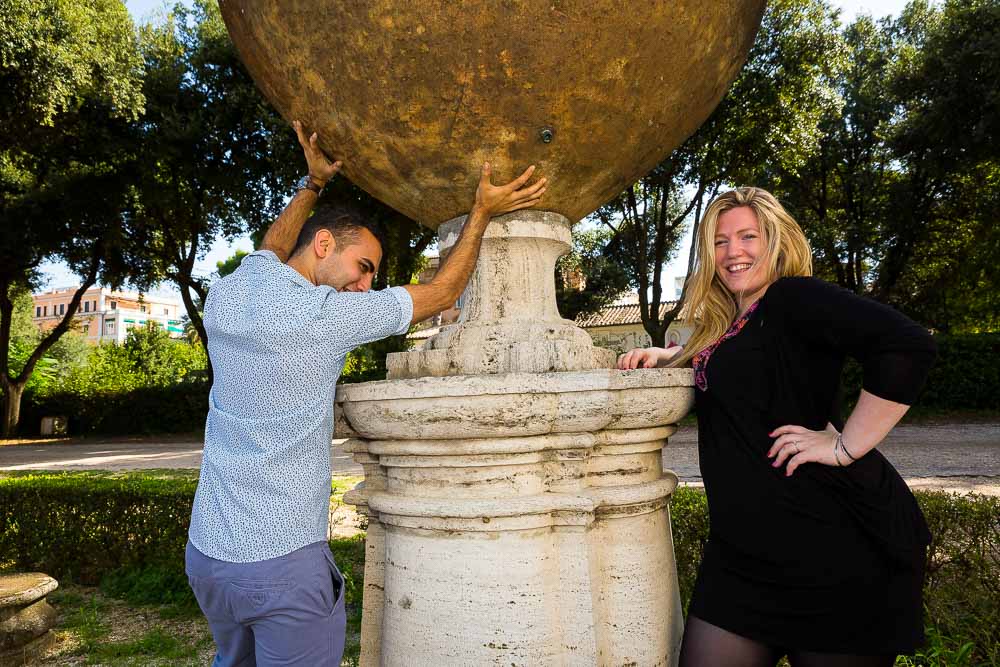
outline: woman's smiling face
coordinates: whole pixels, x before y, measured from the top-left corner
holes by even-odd
[[[751,297],[768,286],[765,268],[759,263],[766,249],[761,236],[759,223],[753,210],[747,206],[742,206],[725,211],[718,218],[714,243],[716,273],[731,293],[738,296]]]

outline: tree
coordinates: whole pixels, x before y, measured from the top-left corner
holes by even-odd
[[[217,269],[216,273],[220,278],[229,275],[239,267],[243,260],[249,253],[242,250],[236,250],[233,255],[225,260],[219,261],[216,263]]]
[[[202,343],[208,345],[201,314],[209,282],[194,273],[194,266],[218,236],[232,238],[247,231],[267,227],[280,210],[302,168],[302,159],[290,128],[264,100],[237,57],[215,3],[199,0],[191,10],[178,3],[161,24],[141,28],[141,47],[147,71],[143,89],[147,109],[141,123],[136,125],[133,140],[149,158],[139,164],[134,176],[132,240],[150,261],[138,283],[142,288],[169,279],[179,288],[186,312]]]
[[[843,60],[843,45],[837,29],[836,13],[825,0],[777,0],[768,4],[759,32],[743,69],[715,111],[689,139],[642,179],[593,214],[593,218],[614,233],[610,248],[628,272],[632,286],[637,290],[643,324],[654,345],[663,345],[667,328],[683,307],[686,289],[674,307],[661,315],[663,264],[673,256],[687,224],[692,229],[692,244],[688,251],[688,273],[694,267],[697,231],[705,205],[724,187],[757,183],[769,168],[797,169],[817,150],[820,119],[839,102],[828,82]]]
[[[121,177],[132,157],[121,140],[124,125],[142,110],[141,69],[132,22],[121,0],[97,0],[87,3],[70,3],[57,0],[6,0],[0,7],[0,378],[4,407],[2,432],[9,436],[17,427],[22,393],[36,366],[70,326],[84,292],[98,280],[117,286],[128,272],[128,257],[123,249],[121,216],[127,191]],[[16,373],[11,365],[10,346],[16,296],[40,284],[39,265],[44,259],[63,259],[82,281],[60,323],[41,337]]]
[[[585,227],[577,224],[572,233],[572,248],[570,253],[560,258],[556,268],[556,298],[560,314],[567,319],[574,320],[581,315],[596,313],[610,303],[629,287],[629,280],[624,267],[614,258],[609,250],[612,234],[606,227]]]
[[[884,139],[898,106],[886,90],[896,47],[890,33],[891,20],[877,22],[867,16],[861,16],[843,32],[848,56],[846,66],[837,70],[831,83],[843,100],[843,108],[828,108],[820,123],[819,149],[808,161],[791,169],[777,165],[770,169],[763,184],[782,200],[810,238],[814,251],[816,274],[857,293],[866,291],[872,279],[872,272],[881,254],[882,227],[890,210],[889,189],[898,177],[892,167],[893,156]]]
[[[798,170],[772,170],[768,185],[785,203],[809,236],[816,254],[818,273],[848,288],[902,308],[912,316],[942,331],[990,330],[1000,325],[1000,297],[995,296],[998,271],[989,249],[1000,245],[1000,235],[993,220],[1000,193],[1000,169],[995,139],[1000,121],[1000,100],[993,84],[1000,75],[1000,8],[994,3],[959,0],[935,9],[921,0],[910,4],[897,20],[861,17],[845,30],[850,65],[840,70],[834,84],[844,101],[844,113],[830,113],[823,119],[819,153]]]
[[[996,330],[1000,324],[1000,299],[995,292],[1000,277],[993,250],[1000,245],[1000,233],[995,222],[1000,190],[1000,96],[995,83],[1000,77],[1000,4],[979,0],[952,0],[931,8],[924,0],[909,4],[894,26],[901,46],[890,89],[900,103],[899,122],[894,125],[889,141],[904,178],[893,192],[893,212],[886,229],[886,253],[879,267],[875,288],[876,296],[901,307],[939,330]]]

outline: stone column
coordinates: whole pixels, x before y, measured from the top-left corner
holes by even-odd
[[[615,356],[612,351],[594,347],[589,334],[559,315],[556,303],[554,273],[557,259],[571,248],[571,225],[565,217],[555,213],[538,211],[520,211],[495,218],[485,232],[478,263],[463,296],[460,320],[429,339],[422,350],[391,354],[387,360],[388,378],[396,379],[430,376],[492,374],[512,372],[537,373],[613,367]],[[458,238],[465,216],[443,223],[439,229],[439,246],[443,261]]]
[[[667,507],[677,476],[662,469],[661,449],[693,400],[691,372],[677,369],[613,371],[614,353],[593,346],[588,335],[557,314],[554,290],[554,262],[569,246],[569,223],[552,213],[529,212],[507,215],[491,223],[475,275],[464,297],[462,318],[431,339],[428,349],[390,356],[390,380],[339,387],[337,431],[365,469],[366,482],[344,497],[369,516],[362,638],[362,665],[673,665],[676,660],[682,621]],[[442,227],[442,247],[453,245],[462,221],[453,221]]]
[[[59,586],[56,580],[42,573],[18,573],[0,576],[0,667],[11,667],[32,664],[55,642],[51,629],[56,623],[57,614],[44,598]]]

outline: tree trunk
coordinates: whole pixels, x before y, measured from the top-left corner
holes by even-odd
[[[206,376],[209,386],[213,385],[214,375],[211,359],[208,355],[208,342],[207,335],[202,317],[190,293],[192,289],[197,290],[197,287],[193,285],[193,281],[185,284],[178,280],[183,302],[189,318],[191,322],[198,334],[199,339],[206,353]],[[204,304],[205,296],[199,291],[199,296]]]
[[[19,415],[22,397],[26,383],[18,383],[7,380],[3,382],[3,408],[4,418],[2,435],[6,438],[15,437],[19,421]]]

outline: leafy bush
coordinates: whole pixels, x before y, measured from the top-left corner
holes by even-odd
[[[0,478],[0,554],[11,559],[14,569],[38,569],[58,578],[67,578],[81,583],[97,584],[103,575],[121,569],[162,568],[169,570],[183,567],[183,554],[196,482],[190,479],[163,479],[142,475],[105,476],[81,474],[39,474]]]
[[[939,656],[952,657],[936,664],[960,664],[964,644],[971,642],[975,646],[968,652],[969,664],[1000,665],[1000,497],[965,497],[941,493],[917,493],[933,537],[928,560],[925,587],[926,620],[934,631],[928,632],[929,648],[938,650]]]
[[[688,487],[678,487],[672,495],[670,506],[671,520],[679,587],[685,616],[693,589],[702,555],[709,533],[707,498],[702,490]]]
[[[986,334],[954,335],[939,335],[935,337],[939,350],[938,358],[932,368],[918,405],[943,409],[975,409],[1000,410],[1000,333]]]
[[[57,377],[42,384],[29,385],[22,405],[21,432],[35,435],[44,415],[67,415],[70,433],[130,434],[197,431],[203,429],[207,410],[208,387],[205,379],[206,357],[200,345],[170,338],[165,331],[154,326],[131,329],[123,345],[104,344],[90,349],[85,363],[59,364]]]
[[[1000,334],[986,334],[938,335],[933,338],[938,347],[938,355],[914,408],[918,412],[926,413],[947,412],[967,410],[1000,411]],[[847,408],[852,407],[857,400],[861,387],[862,374],[860,365],[852,359],[844,368],[843,387]]]
[[[936,335],[935,340],[938,346],[938,356],[930,371],[927,381],[914,407],[918,411],[926,412],[971,410],[1000,411],[1000,333],[953,335]],[[844,394],[850,405],[856,400],[862,381],[861,367],[851,359],[846,366],[843,380]]]
[[[47,415],[67,415],[69,419],[69,432],[73,434],[93,434],[124,435],[158,433],[180,433],[198,431],[204,428],[207,411],[209,386],[203,381],[163,386],[141,387],[129,391],[88,394],[68,392],[53,393],[43,396],[27,394],[22,409],[22,432],[37,434],[41,418]]]
[[[51,576],[90,585],[100,584],[107,593],[136,604],[194,605],[184,570],[184,553],[197,479],[183,476],[160,477],[147,473],[42,473],[0,477],[0,569],[44,571]],[[364,569],[364,543],[362,538],[331,540],[331,549],[345,579],[345,595],[356,623],[360,623],[360,607]]]
[[[924,593],[927,646],[915,656],[902,659],[896,664],[917,667],[976,665],[1000,665],[1000,498],[935,492],[916,492],[916,496],[929,525],[933,538],[928,557]],[[681,487],[676,490],[671,501],[671,517],[681,599],[686,613],[709,528],[707,502],[704,493],[699,489]]]
[[[165,604],[180,608],[193,607],[183,570],[187,528],[196,482],[191,478],[159,478],[146,474],[49,473],[0,477],[0,569],[39,570],[80,583],[102,583],[106,592],[138,604]],[[902,658],[898,664],[915,666],[1000,664],[1000,498],[919,492],[917,497],[934,535],[928,561],[925,597],[928,644],[917,656]],[[677,488],[671,502],[671,517],[682,604],[687,608],[709,528],[706,498],[701,489]],[[331,549],[344,576],[350,626],[355,633],[359,627],[364,573],[364,540],[359,537],[331,541]]]

